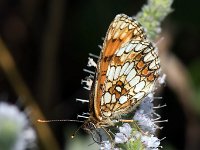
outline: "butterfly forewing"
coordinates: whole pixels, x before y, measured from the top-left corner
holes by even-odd
[[[145,34],[143,29],[139,23],[131,17],[126,16],[128,15],[122,14],[118,14],[120,15],[117,15],[111,24],[107,32],[103,46],[103,57],[107,57],[112,56],[119,47],[123,44],[134,38],[135,39],[141,40],[146,38]]]
[[[106,78],[106,74],[107,70],[112,58],[115,54],[115,53],[123,44],[127,43],[131,39],[140,40],[144,40],[146,37],[143,29],[139,23],[132,18],[124,14],[120,14],[115,17],[108,30],[104,41],[102,50],[98,64],[97,71],[97,81],[95,82],[94,101],[94,108],[95,114],[97,119],[101,120],[102,119],[101,114],[101,110],[100,112],[101,107],[100,102],[101,104],[101,98],[105,90],[103,90],[103,86],[105,82]]]

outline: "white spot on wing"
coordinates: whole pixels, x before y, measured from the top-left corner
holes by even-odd
[[[126,48],[125,52],[127,53],[131,51],[134,47],[134,44],[130,44],[132,43],[128,44],[128,46]]]
[[[120,56],[124,53],[126,47],[124,47],[120,48],[116,53],[118,53],[115,55]]]
[[[131,24],[129,24],[128,28],[131,29],[133,29],[135,27]]]
[[[120,28],[121,24],[125,21],[118,21],[116,27],[116,29]]]
[[[156,58],[153,62],[152,61],[149,67],[151,69],[158,69],[160,64],[160,60]]]
[[[135,76],[129,83],[131,87],[135,86],[140,80],[140,76]]]
[[[115,66],[111,67],[109,73],[108,78],[111,82],[113,79],[115,71],[115,67],[113,67]]]
[[[136,48],[135,46],[135,51],[137,52],[141,50],[142,44],[138,43],[140,44],[137,44]]]
[[[146,48],[148,46],[146,44],[142,42],[142,47],[140,47],[140,50],[142,50]]]
[[[134,62],[130,63],[130,64],[126,70],[125,70],[124,74],[127,75],[133,67],[134,66]]]
[[[108,66],[108,70],[107,71],[106,76],[108,76],[110,71],[110,66]]]
[[[117,66],[114,76],[114,79],[117,79],[119,75],[121,68],[121,66]]]
[[[124,75],[124,72],[127,68],[129,66],[129,62],[126,62],[123,66],[120,72],[120,77],[123,73]]]
[[[133,98],[137,99],[138,100],[139,100],[144,96],[145,92],[140,92],[136,94]]]
[[[104,96],[104,98],[105,104],[110,103],[111,99],[111,94],[108,92],[106,92]]]
[[[125,22],[123,22],[120,27],[120,29],[122,29],[126,27],[127,25],[127,23]]]
[[[137,35],[138,32],[137,29],[134,29],[133,34],[136,35]]]
[[[150,69],[156,69],[155,66],[156,66],[155,61],[155,60],[152,62],[151,63],[149,66]]]
[[[156,58],[151,54],[153,53],[150,52],[144,57],[144,61],[147,62],[152,60]]]
[[[119,103],[122,104],[126,102],[128,98],[126,97],[128,96],[121,96],[119,99]]]
[[[134,68],[129,72],[129,73],[126,78],[127,82],[129,82],[136,74],[136,72]]]
[[[121,92],[121,87],[117,86],[116,89],[118,92]]]
[[[144,87],[145,85],[145,81],[142,81],[136,85],[134,91],[137,93],[141,91]]]
[[[143,52],[146,53],[150,52],[151,50],[152,52],[152,48],[147,47]]]
[[[116,102],[116,98],[115,94],[112,95],[112,99],[111,103],[115,103]]]
[[[113,39],[117,39],[118,38],[120,34],[119,35],[120,31],[117,30],[114,34]],[[117,26],[118,26],[118,25],[117,24]],[[117,28],[117,27],[116,26],[116,28]]]

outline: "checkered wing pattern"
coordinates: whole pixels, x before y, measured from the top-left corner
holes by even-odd
[[[143,97],[144,97],[150,92],[155,81],[158,75],[158,71],[160,67],[159,63],[159,59],[157,53],[155,49],[150,42],[146,40],[146,36],[142,27],[137,21],[130,17],[124,14],[118,14],[115,18],[111,24],[107,32],[98,64],[97,70],[97,74],[93,96],[93,102],[90,103],[90,108],[93,108],[95,117],[100,121],[111,119],[126,113],[133,109]]]
[[[160,62],[157,53],[156,49],[153,47],[151,43],[146,40],[136,40],[132,39],[116,51],[111,59],[106,75],[106,79],[103,85],[103,94],[101,98],[101,113],[104,118],[110,117],[111,118],[115,118],[123,114],[127,113],[137,106],[144,97],[150,92],[151,92],[155,81],[159,74]]]

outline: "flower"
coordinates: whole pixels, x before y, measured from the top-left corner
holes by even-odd
[[[140,105],[138,109],[137,109],[133,118],[136,121],[138,121],[138,123],[142,130],[146,132],[155,133],[155,131],[158,127],[155,123],[154,119],[153,118],[153,114],[155,114],[153,107],[153,95],[152,93],[150,94],[146,97],[145,97],[143,101]]]
[[[122,133],[116,133],[115,140],[116,143],[124,143],[129,139]]]
[[[103,141],[103,143],[101,145],[100,150],[110,150],[112,147],[111,143],[108,141]]]
[[[152,115],[153,111],[154,113],[153,107],[154,107],[152,102],[153,102],[154,97],[152,93],[151,93],[147,95],[141,103],[139,107],[139,111],[142,110],[143,110],[143,113],[148,115]]]
[[[127,138],[129,138],[132,130],[131,126],[127,123],[124,123],[122,127],[119,127],[119,131],[124,134]]]
[[[127,123],[124,123],[122,127],[119,127],[119,131],[121,132],[117,133],[116,132],[115,141],[117,143],[123,143],[127,141],[130,137],[132,130],[131,126]]]
[[[149,136],[143,136],[141,137],[141,141],[146,145],[147,149],[152,150],[157,150],[160,144],[160,140],[156,137],[153,135]]]
[[[126,150],[127,149],[136,149],[155,150],[159,150],[157,149],[161,147],[160,145],[160,141],[162,141],[155,136],[155,131],[158,129],[162,129],[155,123],[160,122],[166,122],[166,120],[160,121],[160,115],[157,114],[154,109],[155,108],[153,104],[154,97],[153,93],[151,93],[146,97],[144,99],[136,110],[134,114],[133,119],[135,121],[132,125],[127,123],[125,123],[120,127],[119,128],[119,133],[115,133],[115,143],[118,144],[123,144]],[[162,106],[160,106],[156,108],[162,108]],[[154,116],[158,116],[155,119]]]
[[[2,102],[0,104],[0,136],[0,149],[4,149],[19,150],[23,150],[27,148],[32,149],[30,148],[35,148],[36,133],[35,132],[31,126],[29,126],[29,122],[26,115],[22,112],[20,112],[16,106],[10,105],[6,103]]]
[[[134,116],[134,120],[138,121],[139,126],[140,126],[143,131],[148,131],[152,133],[154,133],[156,129],[157,129],[155,124],[153,120],[146,115],[139,111],[137,111]]]
[[[89,56],[88,61],[88,62],[87,66],[90,67],[92,66],[96,68],[97,66],[96,62],[91,58]]]
[[[164,74],[158,78],[158,82],[161,84],[164,84],[166,79],[166,74]]]

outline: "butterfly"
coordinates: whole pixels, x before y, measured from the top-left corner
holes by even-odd
[[[83,122],[82,127],[81,125],[72,136],[72,139],[79,129],[82,128],[86,131],[92,134],[99,134],[99,139],[101,136],[99,133],[99,129],[103,129],[109,136],[109,134],[105,128],[107,127],[114,126],[117,120],[125,121],[120,117],[127,114],[135,109],[149,93],[153,91],[155,83],[160,73],[160,61],[156,47],[148,40],[145,32],[141,24],[131,17],[124,14],[118,14],[111,23],[109,27],[104,40],[103,45],[98,62],[96,68],[96,73],[92,88],[90,95],[89,106],[89,116],[85,121],[73,120],[37,120],[40,122],[55,122],[60,121]],[[125,120],[130,122],[133,120]]]
[[[121,118],[121,116],[127,114],[135,109],[141,102],[143,98],[147,96],[153,89],[157,78],[158,78],[160,70],[160,61],[158,55],[157,49],[153,45],[147,38],[146,34],[142,26],[134,19],[124,14],[118,14],[111,23],[109,27],[104,40],[103,45],[97,65],[95,80],[94,80],[89,102],[89,118],[85,120],[82,127],[87,131],[91,132],[91,130],[112,126],[114,126],[114,120]]]

